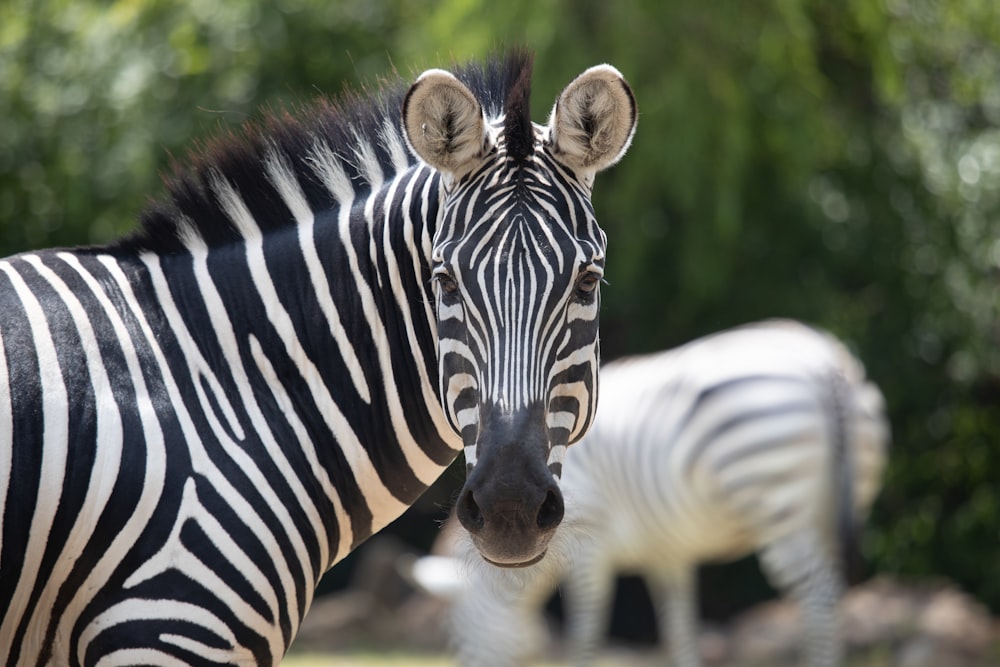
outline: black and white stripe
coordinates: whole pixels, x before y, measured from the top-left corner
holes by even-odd
[[[488,567],[477,557],[463,558],[466,581],[453,609],[452,631],[461,664],[494,667],[522,664],[541,625],[537,612],[560,580],[566,596],[568,627],[575,665],[592,664],[605,624],[616,571],[645,575],[661,617],[662,629],[675,666],[698,666],[695,567],[700,562],[734,558],[758,551],[765,572],[776,586],[799,601],[803,611],[807,663],[814,667],[840,664],[835,607],[843,585],[841,545],[865,515],[879,489],[889,442],[880,391],[865,380],[862,365],[834,338],[794,322],[772,321],[713,335],[672,351],[615,361],[602,369],[600,409],[592,430],[568,453],[563,478],[567,516],[550,544],[548,557],[530,567],[514,571]]]
[[[419,78],[404,103],[404,121],[412,148],[445,173],[442,186],[449,192],[431,255],[438,305],[442,393],[450,423],[462,434],[469,475],[458,503],[458,515],[484,557],[497,565],[518,566],[541,558],[564,510],[557,482],[566,446],[587,431],[595,411],[598,358],[599,283],[603,273],[606,239],[595,218],[589,197],[595,173],[620,159],[635,131],[636,107],[630,90],[616,69],[603,65],[589,69],[572,82],[557,99],[548,126],[533,125],[527,117],[530,89],[525,71],[511,73],[512,86],[498,119],[491,123],[474,95],[450,74],[434,69]]]
[[[0,595],[0,656],[7,665],[276,664],[292,641],[322,573],[407,508],[464,448],[487,458],[489,427],[458,433],[454,417],[464,394],[449,395],[452,342],[437,333],[453,326],[456,310],[478,318],[482,303],[533,301],[533,311],[504,313],[505,321],[483,320],[463,367],[476,381],[502,372],[503,392],[522,396],[542,378],[556,394],[571,348],[579,342],[587,367],[596,364],[596,309],[587,324],[595,328],[593,351],[577,332],[565,284],[577,280],[580,247],[603,259],[603,241],[588,201],[595,168],[570,159],[555,159],[552,128],[528,124],[537,137],[523,155],[507,158],[509,100],[530,74],[530,56],[518,53],[447,76],[474,101],[490,142],[460,163],[426,151],[426,141],[407,132],[457,121],[448,91],[426,86],[425,76],[410,88],[387,88],[376,96],[316,104],[299,119],[277,117],[210,146],[174,172],[167,197],[147,210],[138,232],[106,247],[32,252],[0,260]],[[490,274],[499,248],[516,249],[519,275],[501,289],[496,283],[461,284],[461,304],[445,299],[432,277],[442,264],[463,275]],[[562,346],[549,356],[512,339],[537,322]],[[563,445],[566,419],[549,428],[547,404],[530,431]],[[561,240],[543,247],[511,238],[504,226],[536,239],[540,218],[525,211],[545,211],[546,237]],[[593,383],[578,398],[573,429],[586,429]],[[610,165],[626,148],[631,129],[597,169]],[[460,407],[483,413],[491,395]],[[514,356],[485,353],[496,348],[519,350]],[[536,453],[541,467],[549,463],[548,449]],[[480,253],[464,254],[471,237]],[[483,538],[489,556],[495,536]],[[592,227],[581,229],[581,210]]]

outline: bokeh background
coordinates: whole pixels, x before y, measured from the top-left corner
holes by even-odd
[[[699,0],[437,0],[277,0],[273,2],[130,0],[7,0],[0,4],[0,253],[8,254],[35,247],[100,242],[131,229],[146,201],[161,192],[159,174],[200,138],[223,132],[268,109],[293,108],[320,94],[378,84],[379,77],[412,77],[425,68],[483,57],[504,44],[525,44],[536,52],[533,112],[543,122],[558,91],[587,66],[607,61],[622,71],[634,87],[642,114],[633,147],[621,164],[598,178],[594,205],[610,240],[602,321],[604,358],[664,348],[731,325],[772,316],[794,317],[831,329],[857,352],[887,396],[894,436],[891,466],[863,543],[869,570],[911,577],[947,577],[995,611],[1000,611],[1000,71],[1000,4],[992,0],[781,0],[724,4]],[[389,530],[417,548],[428,548],[461,475],[454,467],[418,506]],[[706,582],[706,607],[721,614],[757,595],[762,585],[750,572]],[[351,561],[331,574],[323,590],[337,589],[351,573]]]

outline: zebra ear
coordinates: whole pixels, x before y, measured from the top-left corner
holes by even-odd
[[[432,69],[423,73],[408,90],[403,103],[403,124],[406,140],[412,151],[432,167],[451,175],[462,175],[477,164],[491,147],[485,118],[481,106],[472,92],[451,73],[438,69]]]
[[[551,143],[554,155],[561,163],[579,173],[590,176],[614,164],[623,156],[630,144],[637,125],[637,106],[631,88],[617,69],[607,64],[589,68],[569,84],[557,99],[549,120]]]

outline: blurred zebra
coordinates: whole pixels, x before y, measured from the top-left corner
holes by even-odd
[[[469,553],[465,541],[457,541],[465,581],[456,594],[450,625],[454,645],[462,665],[493,667],[521,664],[536,646],[541,622],[537,611],[561,580],[567,612],[567,634],[574,665],[591,665],[606,622],[615,572],[639,572],[647,580],[675,666],[696,667],[700,662],[697,643],[695,565],[700,562],[736,558],[757,551],[768,580],[801,604],[805,629],[804,652],[811,667],[838,665],[841,659],[836,607],[843,585],[844,552],[852,552],[855,531],[877,494],[889,444],[881,392],[865,379],[862,365],[833,337],[792,321],[768,321],[709,336],[671,351],[623,359],[604,366],[598,415],[591,431],[567,454],[564,469],[565,520],[550,544],[548,555],[536,565],[516,570],[495,569]]]

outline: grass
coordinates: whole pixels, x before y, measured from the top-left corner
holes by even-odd
[[[411,654],[395,653],[354,653],[350,654],[312,654],[290,655],[280,664],[284,667],[455,667],[454,661],[449,658],[441,656],[416,656]]]
[[[290,655],[281,663],[283,667],[456,667],[456,663],[452,658],[445,656],[432,656],[416,654],[394,653],[353,653],[349,654],[312,654]],[[625,667],[626,663],[618,662],[601,662],[598,667]],[[537,667],[558,667],[557,663],[537,663]]]
[[[456,662],[448,656],[400,653],[360,653],[330,654],[312,654],[290,655],[282,663],[282,667],[456,667]],[[662,661],[609,659],[598,662],[598,667],[643,667],[662,664]],[[532,663],[533,667],[561,667],[567,663],[540,662]]]
[[[375,652],[321,654],[315,653],[289,655],[282,663],[282,667],[456,667],[455,661],[448,656],[419,654],[400,652],[379,653]],[[650,667],[663,664],[662,657],[651,654],[609,657],[598,662],[598,667]],[[889,667],[891,661],[887,651],[883,656],[875,652],[863,658],[851,660],[848,667]],[[561,662],[535,662],[532,667],[565,667],[567,663]],[[770,667],[762,664],[749,665],[744,663],[740,665],[727,663],[726,667]]]

